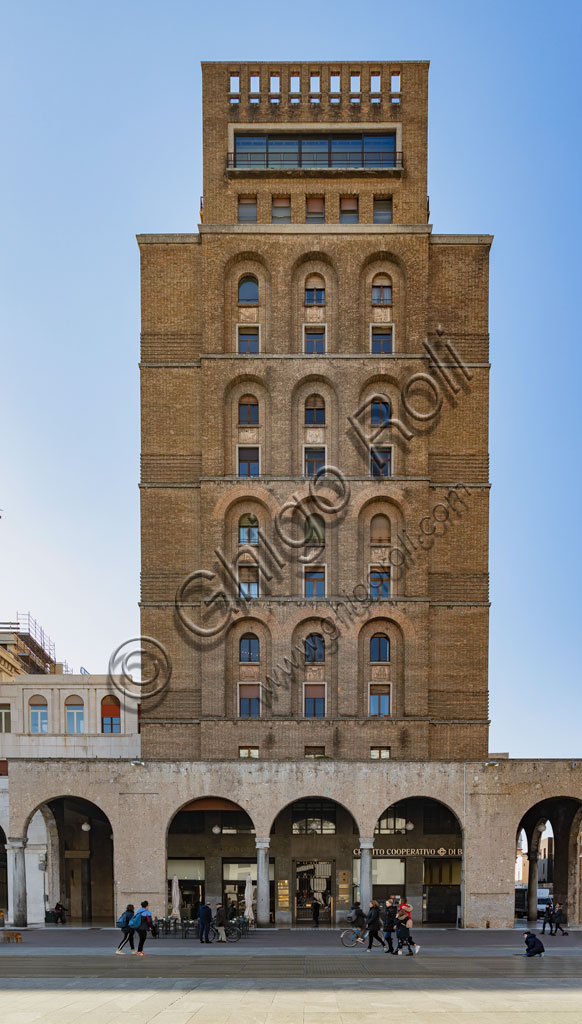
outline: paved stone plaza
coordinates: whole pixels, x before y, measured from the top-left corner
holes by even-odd
[[[67,929],[24,932],[23,945],[0,946],[0,1003],[2,1024],[67,1024],[86,1020],[96,1024],[139,1024],[167,1020],[179,1024],[205,1020],[254,1024],[364,1024],[386,1016],[410,1018],[416,1024],[542,1024],[579,1024],[582,1019],[582,932],[573,932],[566,938],[545,936],[547,954],[543,960],[528,960],[512,955],[523,947],[520,931],[457,932],[450,930],[424,929],[417,934],[423,950],[416,958],[385,956],[380,949],[370,955],[339,946],[339,932],[264,931],[227,948],[173,939],[149,941],[147,958],[114,956],[117,933],[112,929],[95,930]]]

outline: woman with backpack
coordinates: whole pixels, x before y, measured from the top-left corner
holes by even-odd
[[[122,929],[123,936],[116,950],[116,954],[123,955],[123,947],[129,942],[131,953],[135,954],[136,952],[134,945],[134,935],[135,929],[129,926],[129,921],[133,918],[135,911],[134,905],[128,904],[125,911],[121,914],[117,922],[117,927]]]
[[[129,927],[134,929],[138,932],[139,940],[137,954],[139,956],[145,956],[143,949],[147,936],[149,930],[155,938],[156,932],[148,902],[145,899],[129,922]]]

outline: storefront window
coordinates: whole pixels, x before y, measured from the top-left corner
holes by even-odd
[[[332,801],[318,800],[307,800],[294,803],[292,809],[292,833],[297,835],[316,834],[336,834],[336,805]]]

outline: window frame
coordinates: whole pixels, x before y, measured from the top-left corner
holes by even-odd
[[[324,396],[314,392],[306,397],[303,405],[304,413],[304,428],[309,429],[320,429],[326,426],[326,402]],[[323,412],[323,423],[307,423],[306,419],[308,410],[317,412],[319,411]],[[307,404],[309,400],[315,398],[319,399],[324,404],[308,406]]]
[[[324,719],[328,717],[328,686],[327,681],[320,681],[316,682],[309,680],[304,680],[302,686],[302,717],[307,720],[320,719]],[[324,695],[323,699],[324,703],[324,711],[323,715],[306,715],[306,688],[311,686],[324,687]],[[315,700],[320,700],[323,698],[308,698]]]
[[[246,195],[238,195],[237,200],[237,224],[243,224],[258,223],[258,199],[257,194],[253,197]],[[245,219],[241,220],[240,213],[241,206],[249,206],[253,205],[253,199],[254,201],[254,210],[255,214],[254,219]]]
[[[371,600],[376,601],[389,600],[392,596],[392,578],[390,570],[390,566],[382,566],[375,562],[373,562],[368,564],[368,573],[367,577],[368,583],[368,592]],[[384,573],[388,576],[388,596],[382,596],[372,597],[372,592],[371,575],[373,572]]]
[[[257,516],[253,512],[243,513],[239,516],[237,525],[238,539],[238,546],[246,545],[251,547],[258,546],[259,542],[259,536],[260,524]],[[257,530],[256,540],[249,539],[245,540],[241,540],[241,530],[245,529],[246,531]],[[241,526],[241,520],[246,516],[255,518],[256,526],[249,526],[247,525]]]
[[[260,753],[260,748],[256,746],[239,746],[239,759],[259,759]],[[243,751],[247,751],[247,753],[243,753]]]
[[[339,224],[359,224],[359,195],[355,196],[347,196],[339,196]],[[353,219],[345,219],[347,212],[342,210],[342,203],[346,200],[348,200],[355,203],[355,212],[347,213],[347,217]]]
[[[390,444],[381,444],[377,445],[369,445],[369,474],[370,478],[380,480],[386,480],[394,478],[394,464],[393,460],[394,456],[394,445]],[[373,473],[373,465],[379,466],[377,462],[374,463],[373,452],[389,452],[390,471],[388,474],[380,473]]]
[[[390,754],[391,748],[386,746],[374,746],[370,748],[370,759],[379,761],[386,760],[390,760]],[[373,751],[378,751],[378,755],[375,757]],[[386,751],[388,752],[385,755],[381,752]]]
[[[236,354],[245,356],[246,357],[258,355],[261,353],[261,324],[255,323],[256,324],[236,323]],[[243,330],[248,329],[258,330],[258,348],[256,353],[248,352],[244,353],[240,351],[240,333],[241,327]]]
[[[369,664],[374,665],[385,665],[390,664],[390,639],[387,633],[375,633],[370,637],[369,646]],[[372,641],[377,638],[384,638],[387,642],[387,658],[385,659],[374,660],[372,657],[371,648]]]
[[[257,600],[261,598],[261,576],[260,567],[258,562],[237,562],[236,568],[237,588],[239,600]],[[241,585],[250,584],[255,585],[255,580],[250,581],[241,581],[240,576],[241,569],[249,569],[251,568],[256,569],[257,575],[256,584],[257,590],[256,594],[243,594],[241,591]]]
[[[9,701],[7,704],[0,704],[0,734],[8,734],[12,732],[11,726],[12,722],[12,707]]]
[[[116,706],[112,702],[112,698],[116,695],[112,694],[106,694],[101,700],[99,706],[99,710],[101,726],[101,735],[121,735],[121,706],[119,700]],[[110,707],[117,707],[119,714],[115,716],[111,715],[104,715],[103,712],[104,703],[107,707],[107,700]],[[111,726],[110,730],[105,729],[105,722],[109,722]],[[119,722],[119,728],[114,730],[113,726],[114,722]]]
[[[302,477],[309,479],[316,479],[318,473],[308,474],[306,470],[307,469],[306,462],[306,452],[309,450],[318,451],[323,450],[324,456],[323,469],[328,465],[327,456],[327,445],[323,444],[303,443],[302,448]]]
[[[321,600],[327,598],[327,563],[319,563],[316,565],[303,565],[303,598],[307,600]],[[306,590],[306,575],[307,573],[323,570],[324,580],[324,591],[323,595],[307,595]]]
[[[240,444],[236,443],[236,472],[235,474],[237,478],[245,480],[251,480],[260,478],[262,474],[261,457],[261,444]],[[252,448],[258,450],[258,472],[256,475],[252,474],[240,475],[240,466],[239,449],[250,449]]]
[[[259,410],[260,406],[259,401],[255,396],[248,395],[250,396],[243,396],[239,399],[237,408],[238,412],[238,427],[245,429],[252,428],[260,426]],[[256,408],[257,412],[257,417],[256,422],[249,422],[245,423],[241,421],[241,407],[245,406],[247,409]],[[243,401],[246,397],[254,399],[253,402]]]
[[[316,196],[305,196],[305,225],[320,225],[326,223],[326,207],[325,196],[318,195]],[[308,202],[311,200],[321,200],[323,205],[322,215],[322,219],[314,219],[312,215],[310,219],[308,208]]]
[[[271,195],[271,224],[288,224],[292,223],[292,199],[291,195],[285,196],[279,196]],[[276,208],[283,209],[288,209],[288,218],[280,218],[274,216],[274,211]],[[281,205],[277,207],[276,203],[282,200],[288,200],[288,206]]]
[[[322,633],[315,633],[313,632],[306,635],[304,639],[304,665],[314,665],[325,664],[325,659],[326,649],[325,638]],[[322,643],[310,644],[308,645],[308,642],[312,636]],[[307,654],[308,646],[313,650],[314,657],[308,658]],[[318,652],[318,649],[323,651],[323,657],[319,658],[315,656]]]
[[[65,718],[65,735],[84,735],[86,731],[85,728],[85,703],[77,704],[67,704],[66,701],[64,706]],[[69,730],[69,714],[74,715],[74,728]],[[81,729],[78,728],[80,719]]]
[[[260,283],[256,274],[250,273],[242,274],[237,283],[237,305],[240,307],[258,307],[260,304]],[[240,290],[242,283],[247,280],[254,280],[257,287],[257,296],[256,301],[242,300],[240,298]]]
[[[237,718],[246,720],[262,718],[261,681],[251,682],[242,680],[237,683]],[[254,700],[259,700],[259,711],[258,715],[243,715],[241,712],[241,699]],[[241,698],[241,687],[246,687],[258,687],[259,693],[258,698]]]
[[[370,354],[377,358],[383,358],[395,354],[395,329],[393,323],[380,324],[378,323],[371,323],[369,326],[369,346]],[[374,332],[388,333],[390,330],[391,338],[391,349],[390,353],[382,352],[377,353],[373,351]]]
[[[28,706],[28,715],[29,733],[32,735],[47,735],[49,730],[48,702],[45,698],[44,704],[32,704],[29,699]],[[39,727],[36,729],[33,728],[33,712],[39,715]],[[42,728],[44,724],[46,727]],[[44,716],[44,723],[43,720],[43,714]]]
[[[368,718],[379,719],[388,719],[392,717],[392,685],[391,681],[380,681],[377,680],[368,682],[368,692],[367,715]],[[387,689],[388,703],[388,713],[383,715],[379,713],[377,714],[372,714],[371,707],[372,687],[383,687]],[[376,695],[379,697],[385,695]]]
[[[327,323],[302,323],[302,355],[308,356],[311,358],[320,358],[327,355],[328,347],[328,327]],[[306,330],[319,331],[323,330],[324,349],[322,353],[315,352],[309,353],[306,350]]]
[[[260,665],[261,658],[260,653],[260,639],[256,633],[249,632],[247,633],[243,633],[239,638],[239,665],[243,664],[246,665],[252,664],[253,665]],[[253,659],[251,650],[249,644],[249,658],[244,660],[241,656],[241,649],[242,641],[246,639],[256,640],[258,645],[258,657]]]
[[[381,225],[392,224],[394,212],[393,205],[393,196],[373,196],[373,201],[372,212],[373,218],[372,223]],[[390,220],[377,220],[375,216],[376,212],[376,202],[381,203],[390,203]]]

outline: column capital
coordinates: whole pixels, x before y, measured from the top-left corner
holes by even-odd
[[[27,846],[27,837],[7,837],[6,845],[6,849],[13,849],[11,850],[23,849]]]
[[[264,849],[263,850],[270,848],[270,837],[256,837],[255,840],[256,850]]]
[[[368,838],[360,837],[359,841],[359,845],[360,849],[373,849],[374,845],[374,838]]]

